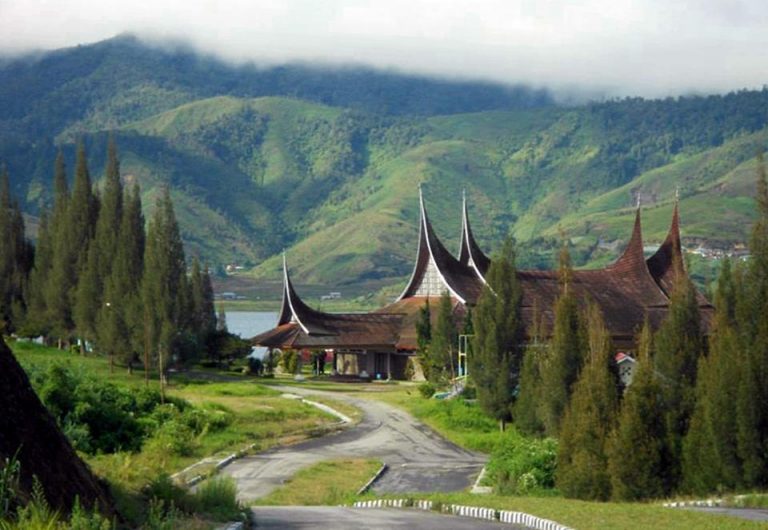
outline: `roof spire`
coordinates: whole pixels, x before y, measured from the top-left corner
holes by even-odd
[[[620,258],[613,264],[611,268],[618,269],[628,272],[635,269],[640,266],[645,267],[643,248],[641,221],[641,210],[639,200],[638,200],[634,224],[631,237],[627,246]]]
[[[679,204],[679,192],[676,190],[671,223],[666,238],[658,249],[647,261],[649,270],[656,281],[667,294],[670,295],[673,287],[675,275],[681,271],[676,267],[682,267],[685,271],[685,263],[682,254],[682,249],[680,233]]]
[[[485,275],[490,266],[490,260],[482,251],[476,241],[472,232],[468,215],[468,207],[466,199],[466,193],[463,194],[462,215],[462,231],[460,248],[459,253],[459,261],[462,265],[466,265],[470,266],[481,280],[485,283]]]

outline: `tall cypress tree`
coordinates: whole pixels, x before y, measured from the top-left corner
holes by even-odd
[[[457,330],[453,315],[453,304],[450,296],[447,291],[444,291],[439,301],[437,318],[435,326],[432,332],[432,339],[428,349],[429,353],[427,359],[429,380],[442,383],[455,374],[454,368],[457,339]]]
[[[100,304],[101,283],[99,276],[98,250],[93,243],[98,214],[98,199],[93,192],[90,174],[88,167],[84,144],[80,142],[77,150],[75,179],[67,219],[67,243],[71,248],[75,280],[70,292],[70,301],[72,308],[72,319],[80,338],[92,341],[95,337],[95,320]]]
[[[671,296],[667,315],[655,337],[656,351],[655,364],[662,377],[661,383],[664,400],[664,415],[666,424],[667,444],[669,459],[665,466],[666,489],[671,492],[679,485],[681,477],[682,441],[687,431],[695,400],[695,386],[698,360],[703,351],[700,314],[695,289],[684,270],[679,257],[675,258],[676,277]]]
[[[101,349],[107,353],[111,359],[118,358],[127,365],[130,373],[138,352],[142,351],[142,335],[141,330],[143,326],[139,288],[143,271],[144,239],[144,221],[139,190],[136,186],[127,191],[120,223],[118,242],[113,266],[104,288],[104,302],[98,318],[99,326],[99,341]]]
[[[685,490],[703,494],[714,491],[719,487],[734,489],[741,484],[742,471],[737,452],[737,390],[740,384],[740,367],[737,337],[733,327],[734,317],[735,289],[729,261],[727,257],[723,262],[715,296],[716,313],[709,339],[709,356],[700,359],[696,388],[696,402],[689,429],[683,443],[683,477]]]
[[[26,237],[25,227],[21,210],[17,202],[11,197],[8,170],[4,168],[0,172],[0,240],[3,244],[0,248],[0,331],[16,331],[17,327],[21,325],[26,311],[26,295],[29,272],[32,266],[33,254],[33,247]]]
[[[738,452],[743,464],[744,485],[751,487],[761,486],[768,483],[768,460],[768,413],[764,405],[768,399],[768,315],[768,184],[763,154],[759,153],[757,160],[757,177],[756,190],[757,218],[753,226],[750,241],[750,261],[743,275],[743,287],[737,303],[738,324],[741,354],[740,359],[741,375],[737,395]]]
[[[556,485],[567,497],[594,500],[608,500],[611,490],[607,451],[608,438],[614,427],[618,408],[618,390],[612,341],[599,308],[595,303],[589,303],[588,312],[589,353],[574,389],[573,394],[562,421],[558,450]]]
[[[514,407],[515,426],[522,432],[533,435],[541,435],[544,431],[544,426],[541,420],[539,407],[541,399],[541,363],[545,347],[544,338],[546,334],[544,329],[543,318],[535,304],[533,314],[533,327],[528,331],[529,341],[524,350],[519,385],[519,392]]]
[[[429,378],[428,365],[429,347],[432,339],[431,318],[431,312],[429,298],[427,298],[424,305],[419,310],[418,319],[415,325],[417,341],[417,352],[423,374],[427,379]]]
[[[511,406],[513,401],[514,391],[518,384],[524,334],[522,323],[520,305],[522,294],[515,267],[515,256],[513,239],[507,237],[500,253],[493,261],[486,277],[486,284],[483,288],[474,313],[473,327],[475,331],[472,355],[469,360],[472,377],[476,384],[479,404],[486,413],[499,421],[500,429],[504,430],[505,422],[511,419]]]
[[[563,416],[579,373],[586,346],[584,327],[579,315],[579,309],[572,285],[572,272],[569,252],[564,245],[560,255],[559,275],[561,291],[554,308],[554,321],[551,341],[545,357],[540,367],[542,383],[540,414],[547,435],[557,436]]]
[[[66,169],[63,153],[59,151],[56,158],[54,168],[54,203],[50,222],[51,252],[51,266],[43,288],[43,296],[46,301],[46,315],[48,319],[48,330],[52,336],[58,339],[60,347],[63,341],[68,341],[70,332],[73,327],[71,314],[70,293],[74,286],[75,270],[73,263],[73,249],[68,244],[68,214],[71,197],[67,182]]]
[[[661,406],[661,390],[651,357],[652,345],[652,334],[647,319],[638,338],[635,372],[631,383],[626,390],[621,406],[616,427],[610,438],[607,450],[609,460],[608,469],[610,474],[613,500],[631,501],[649,498],[661,498],[665,493],[663,475],[665,444],[665,426],[663,418],[659,413]]]
[[[50,329],[47,307],[46,292],[46,285],[49,279],[52,267],[53,253],[53,242],[51,236],[50,217],[47,209],[43,209],[40,216],[37,244],[35,250],[34,265],[30,273],[28,311],[23,331],[23,335],[31,337],[48,336]]]
[[[174,343],[186,317],[183,313],[187,289],[186,270],[183,246],[169,191],[167,186],[158,200],[154,215],[149,224],[145,249],[144,272],[142,283],[142,298],[144,317],[145,347],[145,370],[149,369],[148,362],[153,353],[162,376],[161,381],[170,357]]]

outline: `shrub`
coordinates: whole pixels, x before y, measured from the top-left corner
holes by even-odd
[[[162,473],[147,485],[142,492],[149,500],[156,502],[161,501],[164,506],[172,506],[186,513],[191,513],[195,511],[196,506],[196,502],[193,496],[185,489],[175,484],[168,474]]]
[[[242,509],[237,499],[237,487],[233,478],[228,476],[220,475],[209,479],[202,483],[195,494],[196,505],[199,512],[206,514],[222,521],[237,519],[241,514]]]
[[[497,491],[502,494],[517,494],[522,495],[541,490],[553,488],[557,455],[557,441],[551,438],[539,439],[526,438],[514,431],[508,431],[492,453],[487,469],[490,478],[494,481]]]
[[[299,360],[299,356],[297,352],[292,350],[287,350],[282,353],[280,360],[280,365],[284,373],[291,374],[296,374],[298,370]]]
[[[419,385],[418,389],[420,393],[423,397],[428,399],[432,397],[435,393],[436,389],[435,385],[427,381]]]
[[[80,504],[79,499],[76,498],[67,528],[70,530],[111,530],[113,527],[109,520],[104,517],[95,509],[91,511],[83,508]]]
[[[250,356],[247,358],[249,374],[259,376],[264,373],[264,364],[262,360],[256,357]]]
[[[150,452],[155,452],[179,456],[190,456],[194,452],[195,446],[194,434],[191,428],[178,420],[175,419],[161,424],[151,438],[146,442],[145,449]]]
[[[18,493],[20,473],[20,464],[15,454],[12,458],[6,457],[0,467],[0,520],[4,519],[12,513],[15,509],[18,501],[17,497]]]

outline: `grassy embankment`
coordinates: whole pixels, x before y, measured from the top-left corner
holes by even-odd
[[[185,443],[183,452],[166,445],[176,441],[150,434],[142,443],[139,451],[120,451],[109,454],[92,454],[80,453],[96,473],[109,481],[117,495],[121,510],[128,512],[129,519],[141,516],[130,512],[143,509],[138,498],[148,485],[163,475],[173,474],[203,459],[211,461],[190,471],[190,475],[206,474],[212,471],[216,461],[232,453],[248,448],[254,452],[283,443],[290,443],[321,434],[338,421],[335,417],[302,402],[281,397],[281,393],[243,376],[243,381],[223,382],[193,381],[177,375],[171,378],[167,392],[168,398],[184,400],[193,411],[220,413],[228,418],[224,428],[204,428]],[[108,361],[102,357],[80,355],[24,342],[10,343],[14,353],[28,372],[45,371],[49,366],[62,364],[75,373],[82,374],[86,377],[109,382],[119,387],[138,391],[145,386],[143,372],[139,371],[130,376],[121,366],[111,374]],[[159,386],[154,372],[149,386],[155,390]],[[349,415],[355,412],[339,404]],[[328,400],[323,401],[333,406],[338,405]]]
[[[254,505],[336,505],[353,503],[357,498],[357,493],[371,478],[381,466],[381,462],[376,460],[354,459],[346,459],[322,462],[301,470],[291,479],[267,496],[255,502]]]

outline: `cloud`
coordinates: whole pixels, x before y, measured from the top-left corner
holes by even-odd
[[[563,90],[576,88],[610,94],[655,96],[691,92],[715,92],[758,87],[768,82],[768,4],[763,0],[695,0],[671,2],[667,0],[440,0],[228,0],[165,0],[121,2],[81,0],[0,0],[0,50],[8,54],[34,49],[49,49],[97,41],[127,31],[157,42],[184,39],[197,48],[234,62],[255,61],[266,65],[295,60],[338,64],[357,63],[411,72],[455,77],[487,79],[513,83],[521,82]]]

